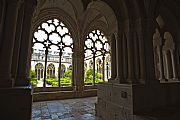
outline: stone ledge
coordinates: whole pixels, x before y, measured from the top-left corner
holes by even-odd
[[[97,89],[92,89],[88,90],[85,90],[81,92],[75,91],[60,91],[46,92],[42,92],[34,93],[33,96],[33,100],[34,102],[39,101],[44,101],[53,100],[68,99],[74,98],[85,97],[92,97],[97,95]]]

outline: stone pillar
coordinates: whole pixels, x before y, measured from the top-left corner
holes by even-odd
[[[167,70],[166,70],[167,68],[166,64],[165,51],[163,49],[162,54],[163,52],[162,58],[163,56],[163,64],[164,70],[163,68],[165,78],[167,81]]]
[[[116,37],[116,50],[117,48],[116,55],[117,57],[116,58],[117,62],[115,63],[112,62],[110,63],[116,65],[117,63],[117,67],[116,70],[117,68],[117,73],[116,82],[120,83],[124,83],[125,81],[124,82],[124,77],[123,73],[127,71],[123,70],[123,69],[126,64],[127,63],[123,63],[127,61],[123,59],[126,59],[126,54],[124,54],[125,50],[124,48],[127,47],[123,45],[124,41],[124,34],[122,33],[118,33]]]
[[[122,45],[121,43],[122,47],[122,55],[120,55],[121,57],[122,58],[118,60],[122,60],[118,62],[121,63],[119,64],[123,66],[118,66],[118,69],[122,70],[120,69],[123,68],[122,71],[123,72],[120,71],[121,74],[122,72],[122,77],[121,75],[122,81],[121,79],[120,83],[124,83],[128,81],[125,80],[127,80],[128,72],[128,64],[127,60],[128,62],[127,49],[127,39],[125,33],[123,33],[122,36]],[[121,54],[120,52],[119,54]],[[118,51],[119,53],[119,50]]]
[[[103,82],[105,82],[105,58],[103,54],[102,61],[103,61],[102,64],[102,71],[103,69],[102,73],[103,77],[102,75]]]
[[[5,15],[5,11],[6,5],[5,0],[1,0],[0,3],[0,46],[2,42],[3,31],[4,21]]]
[[[127,24],[127,29],[126,27],[127,31],[126,29],[127,43],[127,49],[128,63],[128,75],[127,82],[130,83],[134,83],[136,82],[135,77],[134,61],[134,56],[133,51],[134,53],[134,48],[133,43],[134,45],[133,36],[133,23],[130,21],[128,21]]]
[[[111,55],[111,78],[108,80],[115,80],[115,79],[117,75],[117,67],[116,62],[117,64],[116,55],[116,36],[113,34],[111,37],[110,41]]]
[[[143,39],[144,39],[143,35],[143,31],[141,28],[139,31],[139,37],[138,42],[139,40],[138,44],[139,42],[139,61],[140,65],[139,68],[140,66],[139,80],[140,83],[144,83],[145,81],[146,76],[145,73],[145,55],[144,51],[145,47],[144,49],[144,43]]]
[[[172,50],[170,50],[171,56],[172,61],[171,59],[172,63],[172,67],[173,73],[173,79],[175,79],[176,81],[177,77],[176,68],[174,56],[174,51]]]
[[[170,74],[169,70],[170,70],[168,63],[167,53],[166,52],[168,51],[164,51],[164,56],[166,69],[166,73],[167,79],[170,79]]]
[[[156,61],[156,57],[155,57],[157,53],[159,64],[159,72],[160,70],[159,80],[164,80],[165,79],[164,74],[163,62],[162,49],[162,39],[158,29],[156,27],[155,32],[153,36],[153,46],[158,49],[155,49],[155,51],[154,56]],[[158,66],[156,64],[155,67],[157,67],[156,70],[157,68],[158,70]]]
[[[74,81],[75,89],[77,92],[80,92],[84,90],[84,52],[76,50],[73,55],[74,65],[73,63],[74,68],[73,66],[74,70],[73,68],[74,73],[72,74],[74,74],[73,77]]]
[[[133,36],[135,37],[133,37],[134,45],[134,53],[133,51],[134,55],[134,59],[135,73],[135,79],[138,80],[139,80],[140,76],[140,63],[139,50],[139,45],[138,36],[136,32],[135,31]]]
[[[32,17],[34,10],[35,7],[37,3],[36,2],[38,1],[34,0],[25,0],[24,7],[25,7],[24,14],[23,24],[21,40],[20,52],[19,56],[18,69],[17,75],[15,83],[16,86],[24,86],[29,85],[30,81],[29,80],[29,67],[31,48],[31,44],[32,40],[30,38],[31,23]]]
[[[11,70],[12,59],[14,43],[15,38],[16,26],[19,3],[19,0],[8,0],[6,3],[6,12],[4,18],[4,23],[2,31],[3,31],[3,36],[1,37],[2,43],[1,41],[0,54],[1,57],[0,62],[0,87],[12,87]]]
[[[163,55],[161,46],[158,47],[159,51],[159,57],[160,71],[160,80],[164,80],[165,78],[164,70],[163,61]]]
[[[153,18],[146,18],[144,21],[144,25],[146,25],[142,27],[146,28],[144,33],[144,40],[143,38],[144,42],[143,41],[144,45],[144,53],[145,71],[146,83],[150,85],[150,84],[157,83],[158,83],[158,81],[155,76],[155,70],[154,59],[153,55],[154,57],[153,50],[153,43],[152,41],[155,28],[155,23]]]
[[[19,56],[20,46],[22,31],[22,27],[24,12],[24,4],[21,4],[18,14],[17,22],[16,33],[14,47],[13,51],[12,66],[11,64],[12,68],[11,70],[12,76],[13,81],[16,77],[18,65]]]
[[[144,67],[145,67],[144,63],[145,65],[144,60],[144,48],[143,43],[144,45],[143,41],[144,37],[143,39],[143,32],[145,32],[141,29],[143,29],[142,26],[142,21],[141,19],[137,19],[135,22],[134,28],[135,28],[133,41],[134,41],[134,60],[135,66],[134,64],[135,68],[135,77],[138,83],[144,83],[145,79],[145,72]]]
[[[176,54],[177,60],[177,73],[179,81],[180,79],[180,46],[175,50],[177,50]]]
[[[159,61],[160,69],[160,78],[158,79],[163,80],[165,79],[164,74],[163,61],[162,53],[161,46],[157,46],[158,57]]]
[[[39,79],[38,75],[39,77],[39,70],[37,68],[37,80],[39,80],[38,77]]]

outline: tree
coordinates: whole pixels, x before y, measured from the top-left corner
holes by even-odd
[[[35,88],[37,85],[37,79],[36,72],[34,70],[30,70],[30,78],[31,82]]]
[[[68,70],[64,73],[64,77],[69,78],[73,77],[72,76],[72,70]]]
[[[85,80],[92,80],[93,78],[93,71],[95,71],[91,68],[87,70],[86,69],[85,76]],[[95,79],[97,80],[102,78],[102,74],[97,72],[96,70],[95,73]]]
[[[34,70],[30,70],[30,76],[31,80],[32,78],[36,78],[36,72]]]

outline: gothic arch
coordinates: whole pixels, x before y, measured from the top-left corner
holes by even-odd
[[[40,11],[38,18],[37,16],[36,20],[34,20],[32,29],[32,33],[34,33],[34,32],[40,24],[41,24],[46,21],[50,19],[58,19],[62,21],[64,23],[71,33],[71,34],[75,40],[77,37],[77,33],[76,28],[77,30],[77,25],[75,21],[70,17],[72,16],[70,16],[62,10],[58,8],[48,8],[46,9],[41,10],[41,13]]]
[[[107,36],[112,35],[110,34],[117,33],[118,31],[118,24],[116,16],[114,12],[111,7],[104,2],[102,1],[94,1],[90,2],[85,12],[83,27],[83,39],[81,40],[85,40],[84,39],[92,30],[97,29],[101,30]]]
[[[93,64],[93,61],[91,59],[89,62],[89,68],[92,68]]]
[[[65,65],[63,64],[61,64],[61,70],[60,71],[61,77],[63,77],[66,70],[67,69]]]
[[[55,78],[55,65],[52,63],[50,63],[47,67],[47,73],[49,78]]]
[[[177,72],[176,74],[177,70],[176,72],[175,58],[174,55],[175,57],[175,44],[173,38],[173,37],[170,32],[165,32],[164,35],[165,42],[163,48],[164,61],[165,61],[164,65],[166,69],[165,74],[166,72],[166,78],[169,79],[177,79]]]
[[[38,81],[39,80],[42,78],[43,78],[44,68],[43,64],[41,63],[37,63],[35,66],[35,70]]]
[[[96,68],[97,66],[96,71],[100,73],[102,72],[102,61],[99,57],[96,61],[96,66],[97,64]]]

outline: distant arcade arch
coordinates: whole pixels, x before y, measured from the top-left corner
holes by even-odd
[[[44,67],[42,63],[37,63],[35,66],[35,70],[38,81],[39,80],[42,78],[43,78]]]
[[[55,65],[51,63],[50,63],[47,68],[48,79],[49,78],[54,78],[55,76]]]

